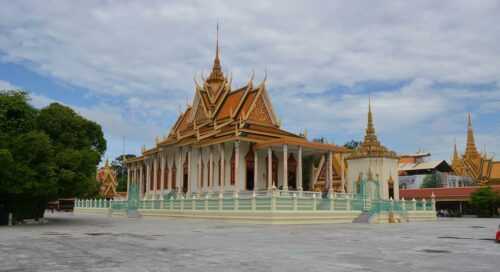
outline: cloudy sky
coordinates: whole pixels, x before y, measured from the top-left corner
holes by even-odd
[[[323,136],[335,143],[342,144],[351,139],[361,140],[364,132],[368,97],[372,97],[376,128],[382,143],[399,153],[408,153],[423,149],[431,152],[436,159],[449,159],[455,138],[462,152],[465,140],[466,112],[472,112],[478,147],[500,157],[500,1],[285,1],[163,1],[20,1],[0,0],[0,89],[18,88],[30,91],[33,105],[41,108],[54,100],[71,106],[84,116],[102,124],[108,144],[107,157],[111,159],[122,153],[124,141],[126,153],[139,153],[142,145],[152,146],[156,136],[167,134],[178,114],[192,100],[194,91],[193,76],[207,75],[213,61],[217,21],[221,26],[222,63],[225,74],[233,74],[233,89],[246,83],[254,70],[257,83],[268,73],[268,87],[272,101],[285,129],[296,133],[307,129],[310,138]]]

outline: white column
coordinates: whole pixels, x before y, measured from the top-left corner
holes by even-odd
[[[302,146],[299,146],[298,150],[298,154],[297,171],[296,169],[297,177],[296,181],[297,185],[297,189],[298,191],[302,191],[303,190],[302,177],[302,155],[303,149],[302,151]]]
[[[211,145],[209,148],[209,167],[208,180],[209,186],[208,191],[211,192],[213,191],[214,180],[213,177],[214,173],[213,168],[214,165],[213,160],[213,153]]]
[[[252,190],[256,191],[257,188],[259,175],[258,174],[258,151],[256,150],[254,150],[254,189]]]
[[[173,159],[171,163],[168,162],[168,159],[167,161],[168,171],[167,182],[167,186],[170,191],[175,191],[175,188],[172,188],[172,173],[173,165],[175,162],[175,157],[173,157]]]
[[[220,147],[220,159],[221,157],[220,164],[221,169],[220,172],[220,178],[219,176],[221,186],[220,187],[220,191],[222,192],[224,191],[225,179],[225,155],[224,144],[220,144],[219,149]]]
[[[146,193],[148,193],[150,192],[151,176],[151,167],[149,159],[146,163]]]
[[[235,191],[238,192],[239,192],[240,188],[239,169],[240,152],[239,148],[240,144],[239,141],[236,141],[235,144],[235,188],[236,186]]]
[[[189,148],[187,151],[187,169],[188,189],[188,193],[192,193],[193,190],[192,189],[193,184],[191,179],[191,162],[192,148]]]
[[[165,174],[166,155],[163,151],[161,154],[161,176],[160,180],[161,184],[160,185],[161,194],[163,197],[164,192]]]
[[[141,162],[141,165],[139,167],[139,186],[140,194],[141,198],[143,198],[145,193],[143,187],[144,189],[143,182],[144,184],[143,175],[143,162]]]
[[[180,188],[179,192],[183,193],[183,184],[182,180],[183,176],[183,169],[182,158],[183,154],[182,153],[182,149],[179,149],[178,154],[178,162],[176,174],[176,183],[178,188]]]
[[[340,153],[340,167],[341,185],[341,192],[344,193],[346,192],[345,187],[345,169],[344,154],[342,153]]]
[[[283,189],[284,191],[288,191],[288,146],[289,145],[285,144],[283,146]]]
[[[158,176],[158,166],[159,164],[158,155],[155,155],[153,161],[153,187],[153,195],[155,199],[157,194]]]
[[[333,183],[332,176],[333,172],[332,165],[332,152],[330,152],[328,153],[327,166],[327,181],[329,185],[329,192],[333,192]]]
[[[202,167],[203,163],[203,153],[201,148],[199,149],[198,166],[198,177],[197,186],[199,186],[199,188],[197,190],[198,193],[200,193],[204,191],[204,177],[203,173],[204,167]]]
[[[268,190],[271,190],[274,184],[273,185],[272,174],[272,150],[269,146],[268,151],[268,155],[267,153],[268,159],[268,177],[267,175],[268,181]]]

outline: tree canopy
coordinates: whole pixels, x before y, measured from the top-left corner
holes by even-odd
[[[476,209],[476,214],[480,217],[491,217],[496,213],[496,209],[500,206],[500,195],[491,189],[488,185],[487,187],[483,187],[471,194],[471,198],[470,202],[472,206]]]
[[[88,196],[96,193],[98,186],[95,179],[96,167],[106,149],[106,143],[100,125],[86,119],[74,112],[71,108],[55,103],[40,110],[36,109],[28,103],[29,97],[26,92],[18,91],[0,91],[0,199],[14,202],[18,199],[42,199],[46,200],[65,197],[77,197]]]

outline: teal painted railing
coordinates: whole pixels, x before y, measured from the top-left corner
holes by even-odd
[[[354,194],[334,194],[322,195],[321,193],[305,192],[300,193],[277,191],[273,193],[265,193],[253,194],[252,192],[241,194],[225,194],[209,193],[202,195],[193,195],[186,197],[179,194],[166,194],[167,198],[163,199],[149,200],[140,200],[136,206],[140,209],[162,209],[176,211],[292,211],[367,211],[372,215],[390,211],[404,215],[408,211],[416,211],[435,210],[435,200],[428,201],[424,200],[420,201],[414,200],[409,201],[405,200],[376,200],[365,198],[359,195]],[[131,202],[126,200],[87,200],[78,199],[76,202],[76,208],[99,208],[125,211],[131,208]]]

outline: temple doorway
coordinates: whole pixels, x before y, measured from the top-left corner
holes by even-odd
[[[183,169],[183,188],[182,192],[185,193],[189,192],[188,191],[188,162],[187,153],[186,155],[186,159],[184,160]]]
[[[273,151],[272,153],[272,184],[271,186],[277,187],[278,179],[278,165],[279,161]],[[270,173],[268,171],[268,156],[266,156],[266,171],[268,177]]]
[[[254,168],[255,170],[254,163],[254,153],[253,148],[250,148],[246,156],[245,155],[246,163],[246,190],[251,191],[253,191],[255,186],[254,173]]]
[[[389,183],[388,186],[388,195],[391,200],[391,198],[394,199],[394,185],[393,183]]]
[[[297,162],[293,154],[290,154],[287,164],[288,166],[288,184],[289,190],[296,190],[297,188],[297,183],[296,185],[297,177]]]

